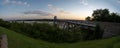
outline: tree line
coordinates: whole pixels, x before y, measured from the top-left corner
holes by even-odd
[[[110,13],[109,9],[96,9],[98,10],[94,10],[92,16],[90,17],[91,16],[86,17],[86,20],[89,21],[95,21],[108,22],[113,22],[120,23],[120,15],[117,13],[113,13],[115,12]]]

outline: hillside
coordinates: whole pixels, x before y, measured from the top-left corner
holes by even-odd
[[[45,41],[39,40],[34,39],[21,34],[15,32],[4,28],[2,27],[0,27],[0,34],[7,34],[8,38],[8,47],[11,48],[120,48],[120,37],[114,37],[109,39],[97,40],[83,42],[71,43],[63,43],[59,44],[53,43],[49,43]]]

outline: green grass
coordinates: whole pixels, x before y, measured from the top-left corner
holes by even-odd
[[[60,44],[45,42],[47,41],[38,40],[31,38],[21,34],[15,32],[4,28],[2,27],[0,27],[0,34],[7,34],[8,38],[8,47],[11,48],[120,48],[120,37],[113,37],[108,39],[96,40],[83,42],[71,43],[58,43]]]

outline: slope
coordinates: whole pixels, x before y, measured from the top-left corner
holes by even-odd
[[[8,47],[11,48],[120,48],[120,37],[113,37],[108,39],[96,40],[88,41],[84,42],[70,43],[58,43],[60,44],[54,43],[50,43],[45,41],[39,40],[34,39],[21,34],[15,32],[4,28],[2,27],[0,27],[0,34],[7,34],[8,38]]]

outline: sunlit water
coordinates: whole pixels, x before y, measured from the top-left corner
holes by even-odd
[[[39,23],[46,23],[52,25],[53,25],[53,21],[24,21],[24,23],[30,23],[28,24]],[[23,21],[16,21],[19,23],[23,23]]]

